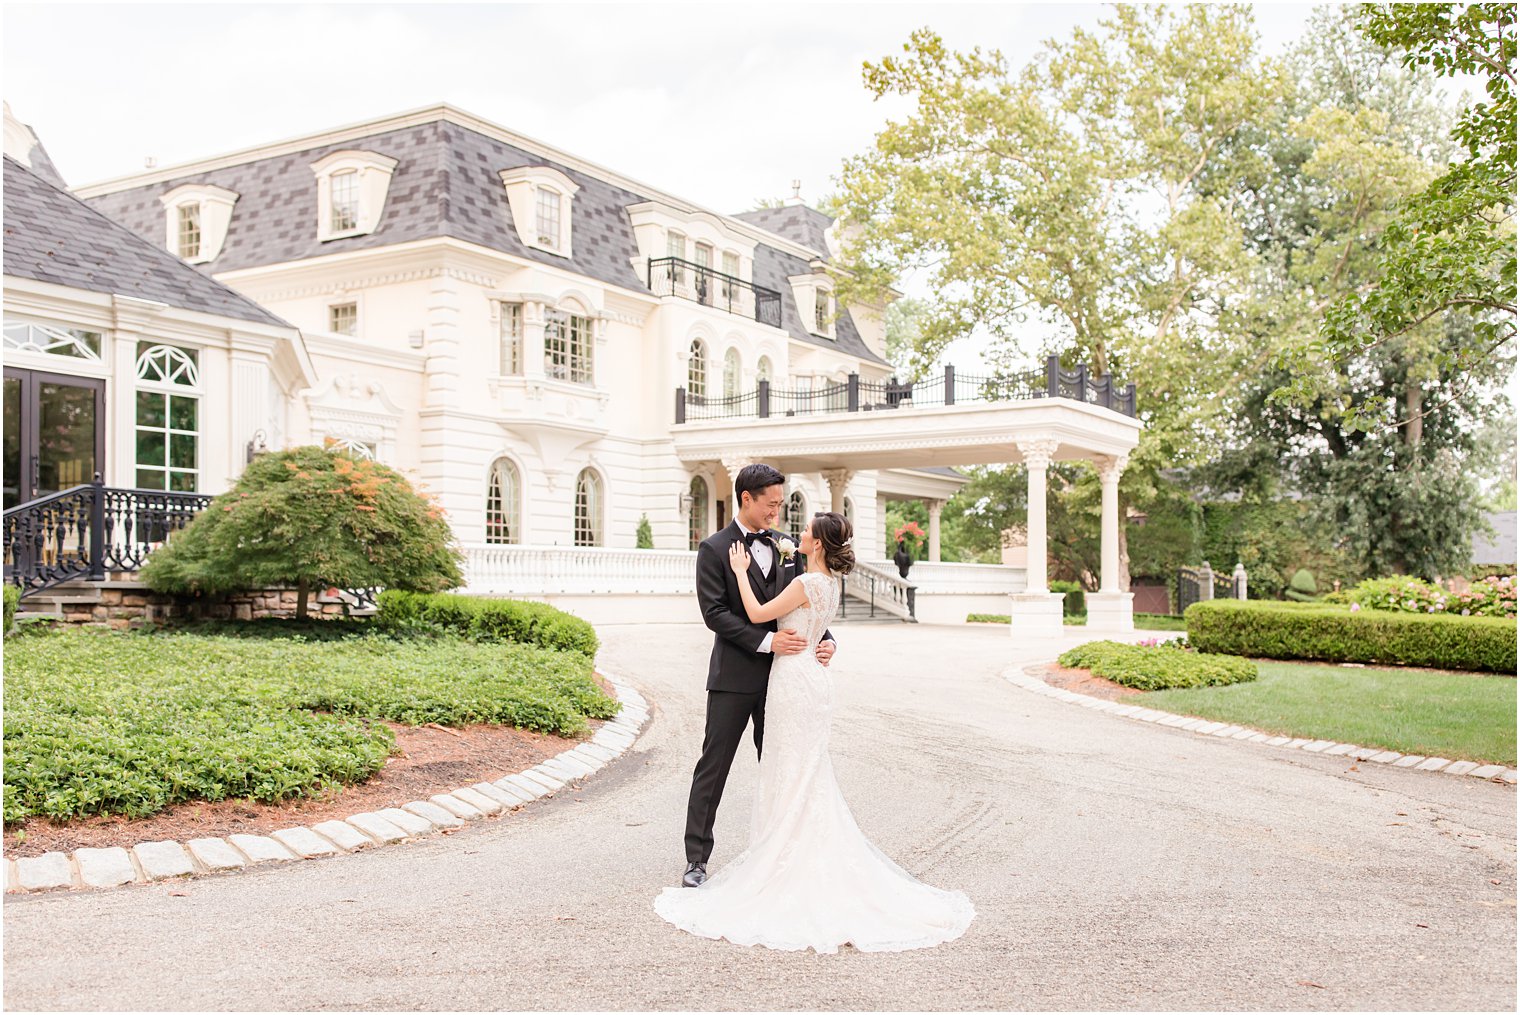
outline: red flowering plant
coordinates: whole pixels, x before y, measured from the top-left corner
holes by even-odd
[[[927,537],[925,533],[916,521],[911,521],[897,528],[893,536],[894,542],[904,542],[915,552],[921,550]]]

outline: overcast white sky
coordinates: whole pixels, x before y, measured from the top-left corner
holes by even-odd
[[[284,4],[80,5],[57,3],[5,5],[3,92],[16,117],[34,127],[67,181],[76,185],[137,171],[151,155],[162,166],[443,101],[721,212],[745,211],[760,197],[784,197],[795,177],[810,201],[825,195],[843,157],[865,148],[888,115],[904,108],[872,103],[861,81],[861,64],[898,50],[913,29],[929,24],[954,48],[997,47],[1021,66],[1045,38],[1065,36],[1077,24],[1093,25],[1104,13],[1097,4],[453,4]],[[1275,52],[1299,34],[1310,5],[1257,5],[1264,47]]]

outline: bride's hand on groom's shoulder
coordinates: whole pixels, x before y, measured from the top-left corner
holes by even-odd
[[[729,561],[736,574],[743,575],[747,570],[750,564],[750,558],[742,542],[737,541],[730,545]]]

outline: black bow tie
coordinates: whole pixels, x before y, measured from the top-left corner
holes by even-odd
[[[747,550],[755,541],[760,540],[769,543],[770,537],[768,533],[764,532],[748,532],[744,534],[744,542]]]

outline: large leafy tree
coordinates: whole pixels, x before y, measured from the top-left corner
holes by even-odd
[[[1363,4],[1359,24],[1370,40],[1399,54],[1409,68],[1427,68],[1437,75],[1474,74],[1484,79],[1484,98],[1466,107],[1450,134],[1461,155],[1417,193],[1408,196],[1383,234],[1377,272],[1338,301],[1324,321],[1325,346],[1332,355],[1343,355],[1410,335],[1428,322],[1455,315],[1466,319],[1455,331],[1470,336],[1468,343],[1442,351],[1453,368],[1439,390],[1467,394],[1466,375],[1478,362],[1514,340],[1516,332],[1516,252],[1514,223],[1516,178],[1516,9],[1513,4]],[[1417,418],[1430,407],[1412,402],[1406,408],[1407,419]],[[1373,414],[1359,411],[1355,418],[1366,425],[1376,425]]]
[[[1247,335],[1231,315],[1235,295],[1255,269],[1241,230],[1241,191],[1262,163],[1250,129],[1277,106],[1284,81],[1277,66],[1256,56],[1248,8],[1193,6],[1182,8],[1122,6],[1093,33],[1080,30],[1016,72],[998,51],[954,53],[929,29],[913,33],[902,54],[865,67],[866,85],[877,95],[915,96],[915,112],[878,134],[873,150],[845,163],[834,210],[847,222],[845,256],[855,271],[846,285],[876,299],[905,271],[921,271],[935,296],[917,344],[920,360],[933,360],[949,342],[975,331],[992,333],[994,359],[1005,372],[1050,351],[1090,363],[1095,374],[1141,379],[1146,432],[1120,491],[1125,504],[1156,496],[1161,468],[1200,461],[1216,443],[1209,423],[1236,397]],[[1071,479],[1089,501],[1097,483],[1088,473]],[[1044,323],[1031,339],[1030,318]]]
[[[432,593],[461,585],[460,556],[443,513],[393,469],[341,450],[308,446],[260,456],[251,463],[232,489],[216,498],[188,527],[151,555],[141,576],[156,591],[183,593],[219,593],[271,587],[297,587],[299,594],[297,616],[305,616],[310,589],[385,587]]]

